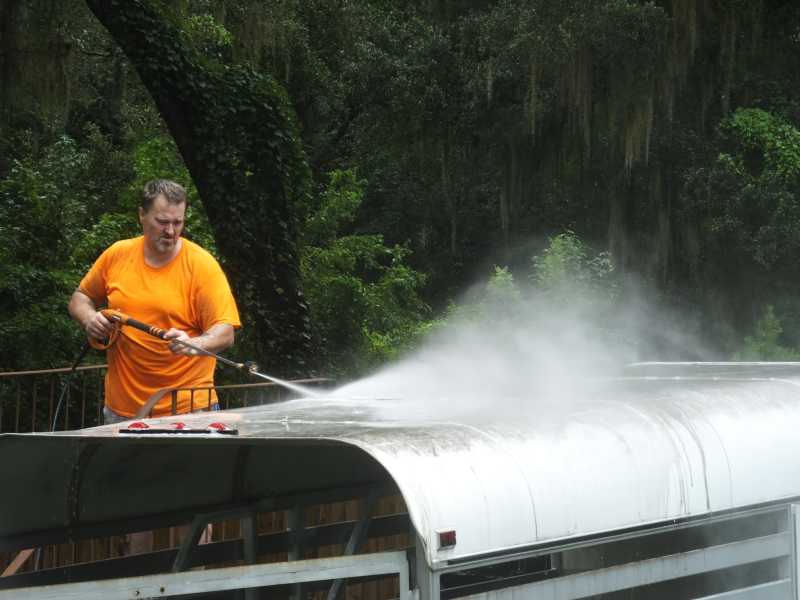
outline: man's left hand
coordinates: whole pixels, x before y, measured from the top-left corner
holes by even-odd
[[[164,339],[170,340],[169,349],[176,354],[191,356],[195,356],[199,354],[195,349],[188,346],[181,342],[187,342],[195,346],[202,347],[202,341],[197,338],[192,338],[184,331],[172,328],[165,333]]]

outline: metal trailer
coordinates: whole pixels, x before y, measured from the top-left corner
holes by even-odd
[[[798,513],[800,491],[800,367],[796,364],[637,364],[625,378],[595,383],[594,392],[533,413],[536,418],[486,419],[481,422],[448,422],[404,414],[405,404],[395,400],[305,399],[212,414],[214,419],[238,430],[238,435],[154,433],[122,434],[118,425],[56,434],[0,435],[0,552],[102,534],[191,521],[193,534],[165,572],[124,576],[93,572],[89,582],[73,572],[72,582],[35,585],[22,575],[1,579],[0,599],[57,598],[107,599],[156,598],[229,590],[245,598],[271,597],[270,586],[291,584],[295,597],[301,597],[304,582],[333,581],[332,598],[344,578],[396,575],[400,598],[543,599],[630,598],[779,599],[798,599]],[[259,541],[253,533],[254,512],[355,494],[367,508],[378,494],[396,489],[403,497],[414,542],[407,551],[354,553],[369,523],[367,516],[355,525],[343,556],[311,559],[290,551],[288,561],[255,565]],[[193,545],[206,523],[233,514],[245,522],[241,555],[248,564],[191,571],[192,559],[214,550]],[[179,420],[198,431],[209,425],[210,413],[149,420],[150,428],[168,430]]]

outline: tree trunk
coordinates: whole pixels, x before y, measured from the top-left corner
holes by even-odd
[[[36,100],[37,110],[43,120],[57,127],[62,127],[66,121],[69,109],[69,82],[66,72],[73,46],[63,31],[52,34],[65,15],[65,10],[56,0],[32,0],[25,2],[18,0],[1,0],[0,5],[0,133],[6,125],[20,119],[26,119],[31,110],[32,98]],[[0,157],[0,168],[4,162],[4,157]]]
[[[661,167],[655,167],[651,175],[651,195],[657,212],[656,233],[655,239],[656,245],[656,276],[662,287],[666,287],[670,277],[672,256],[673,252],[672,245],[673,234],[672,229],[672,221],[673,215],[671,205],[671,194],[669,189],[663,189],[666,184]]]
[[[628,211],[627,180],[613,186],[609,200],[608,241],[609,250],[617,267],[624,273],[627,266],[627,227]]]
[[[449,224],[449,250],[452,257],[458,256],[458,200],[454,188],[451,174],[450,159],[450,136],[449,131],[446,140],[440,142],[440,171],[442,190],[442,194]]]
[[[242,310],[247,343],[272,373],[290,375],[305,372],[310,337],[307,310],[300,290],[295,218],[297,202],[308,193],[309,174],[290,107],[284,92],[275,81],[244,66],[211,63],[185,43],[179,27],[156,0],[86,0],[87,5],[121,46],[148,89],[175,140],[199,192],[238,303]]]

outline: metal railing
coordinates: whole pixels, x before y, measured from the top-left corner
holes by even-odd
[[[68,367],[61,368],[8,372],[0,372],[0,433],[15,433],[81,429],[102,424],[103,392],[103,381],[107,364],[78,367],[74,372]],[[172,413],[176,414],[178,394],[189,392],[191,411],[208,410],[214,392],[222,409],[230,409],[282,401],[291,398],[293,394],[275,383],[259,382],[191,388],[166,388],[158,394],[171,397]],[[332,380],[325,378],[306,378],[292,382],[310,386],[328,386]],[[60,410],[58,404],[63,392]]]
[[[0,372],[0,433],[48,431],[54,428],[54,420],[59,397],[63,393],[63,401],[55,426],[56,430],[81,429],[102,423],[103,381],[107,364],[78,367],[73,374],[69,367],[52,369],[6,372]]]
[[[189,394],[189,412],[210,410],[212,405],[216,403],[224,410],[278,402],[289,399],[297,395],[276,383],[268,382],[233,384],[214,386],[178,388],[165,388],[155,393],[141,409],[137,417],[151,416],[153,407],[165,398],[169,396],[172,415],[178,414],[178,406],[179,394]],[[308,386],[321,386],[329,384],[333,381],[327,378],[308,378],[289,381],[290,383]]]

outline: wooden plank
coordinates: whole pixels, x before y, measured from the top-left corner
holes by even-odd
[[[35,549],[26,549],[19,552],[17,555],[5,569],[0,577],[5,577],[16,574],[18,571],[31,556]]]

